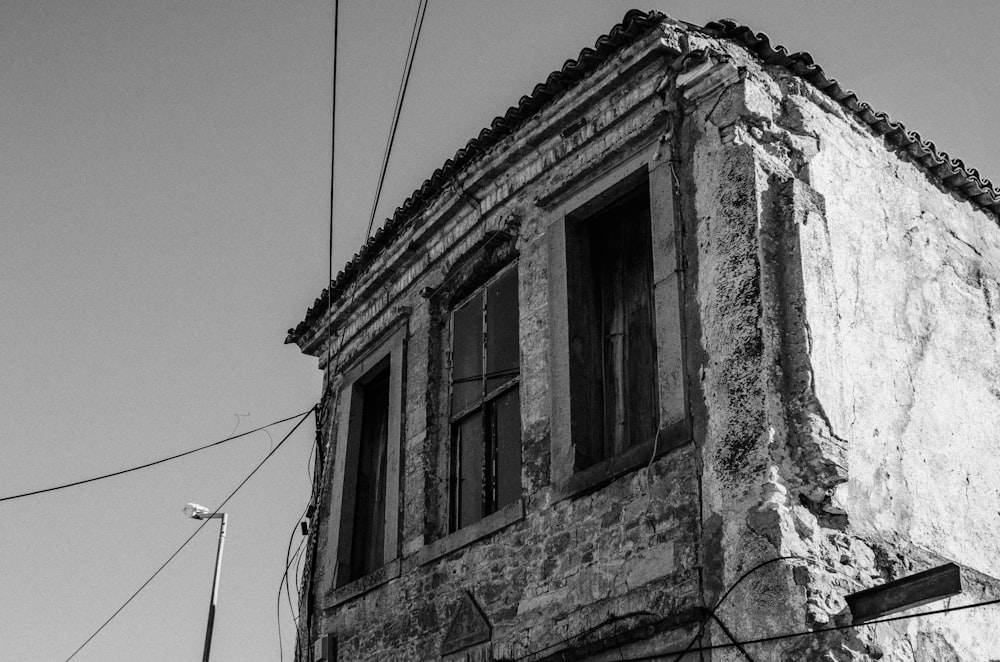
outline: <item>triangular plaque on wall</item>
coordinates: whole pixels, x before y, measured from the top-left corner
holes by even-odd
[[[470,593],[466,592],[453,609],[453,616],[442,643],[441,655],[447,655],[490,640],[491,636],[491,626],[484,613]]]

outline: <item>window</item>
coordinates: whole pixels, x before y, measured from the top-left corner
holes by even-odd
[[[492,279],[453,309],[451,319],[450,431],[451,435],[449,489],[449,531],[455,531],[478,521],[520,498],[521,444],[519,391],[520,361],[518,335],[518,288],[516,267],[510,267]]]
[[[352,581],[368,574],[382,565],[385,528],[386,466],[386,451],[388,431],[389,391],[390,370],[386,360],[365,383],[356,385],[359,397],[355,398],[361,408],[356,468],[353,474],[355,480],[352,537],[348,580]]]
[[[571,434],[575,447],[574,470],[581,470],[654,439],[658,421],[656,340],[653,312],[652,245],[648,185],[644,182],[590,216],[568,220],[566,230],[567,306]]]
[[[682,233],[673,193],[675,183],[669,159],[652,159],[644,148],[584,182],[547,199],[546,206],[551,218],[546,237],[549,266],[551,446],[550,473],[557,499],[584,493],[648,464],[654,455],[661,456],[692,440],[686,384],[687,371],[684,348]]]
[[[330,524],[336,553],[333,559],[334,589],[371,575],[398,557],[400,448],[402,399],[402,374],[405,328],[400,328],[345,371],[341,388],[335,453]]]

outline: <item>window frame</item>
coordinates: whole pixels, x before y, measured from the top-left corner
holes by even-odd
[[[652,274],[652,225],[647,182],[639,181],[631,188],[624,190],[596,212],[584,215],[570,214],[566,223],[567,283],[567,324],[570,334],[570,400],[575,472],[624,454],[656,433],[659,410],[656,383],[656,345]],[[634,259],[633,248],[646,250],[645,260]]]
[[[551,326],[550,360],[552,379],[549,389],[552,415],[550,475],[556,498],[566,498],[583,494],[642,466],[691,439],[691,427],[685,378],[682,291],[683,285],[680,258],[678,221],[674,206],[674,181],[668,154],[658,154],[655,147],[637,151],[630,157],[604,168],[602,174],[546,202],[550,216],[547,231],[549,262],[549,306]],[[580,470],[577,466],[577,448],[572,432],[570,336],[567,243],[571,238],[567,227],[594,218],[642,185],[646,187],[649,202],[652,261],[652,310],[656,363],[654,391],[658,402],[658,422],[654,438]]]
[[[344,370],[340,387],[333,469],[329,539],[333,543],[328,554],[330,589],[346,596],[352,593],[349,587],[364,584],[374,576],[388,575],[384,569],[398,562],[400,551],[400,488],[402,441],[402,425],[405,363],[406,325],[401,324]],[[388,423],[386,446],[384,529],[381,565],[362,576],[351,578],[354,506],[357,470],[365,385],[387,368],[389,372]]]
[[[451,535],[482,522],[498,512],[520,500],[523,487],[521,477],[522,450],[520,446],[521,435],[520,396],[521,369],[520,362],[520,330],[518,324],[514,338],[517,350],[517,371],[502,383],[490,388],[490,375],[486,370],[488,359],[488,292],[490,286],[505,277],[513,278],[516,297],[515,307],[520,322],[520,286],[517,260],[511,263],[502,265],[460,298],[456,299],[448,309],[447,336],[447,447],[446,535]],[[456,313],[480,296],[482,348],[479,382],[483,386],[474,400],[454,411],[455,363]],[[458,486],[461,477],[460,454],[460,443],[457,437],[458,424],[473,417],[478,412],[482,418],[482,446],[483,462],[481,487],[489,494],[485,494],[480,517],[463,525],[459,509],[462,499]],[[514,390],[517,392],[518,449],[516,479],[518,496],[509,503],[500,506],[499,440],[490,438],[489,407]],[[491,460],[488,456],[491,452],[496,456]]]
[[[384,541],[387,512],[385,500],[388,492],[388,420],[391,409],[390,393],[392,373],[390,357],[386,356],[354,383],[351,401],[347,467],[355,467],[355,471],[345,471],[345,502],[349,492],[354,494],[351,533],[351,546],[349,554],[349,575],[343,583],[350,583],[369,574],[383,565],[385,556]],[[367,482],[361,480],[366,464],[368,469]],[[378,527],[376,518],[380,518],[384,526]]]

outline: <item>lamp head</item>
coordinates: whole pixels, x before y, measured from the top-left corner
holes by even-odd
[[[205,507],[194,503],[189,503],[184,507],[183,511],[185,515],[191,518],[201,520],[206,518],[211,515],[212,511]]]

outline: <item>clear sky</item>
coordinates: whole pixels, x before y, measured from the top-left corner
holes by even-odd
[[[315,361],[282,341],[326,285],[333,0],[0,0],[0,497],[153,461],[303,411],[319,399],[321,382]],[[272,439],[260,433],[179,461],[77,488],[0,504],[0,661],[64,661],[198,525],[180,512],[188,500],[214,507],[271,449]],[[948,152],[1000,182],[1000,134],[991,126],[1000,97],[995,29],[1000,22],[1000,2],[662,2],[643,5],[695,23],[732,16],[793,50],[809,50],[830,76]],[[620,20],[632,3],[607,0],[430,0],[377,223],[482,127]],[[335,203],[335,272],[361,246],[418,0],[342,0]],[[227,507],[230,518],[212,660],[278,660],[276,597],[289,538],[307,498],[313,425],[310,419]],[[212,522],[125,611],[73,659],[82,661],[199,660],[218,528]],[[283,612],[286,660],[292,649],[287,604]],[[286,423],[270,432],[274,443],[291,427]]]

